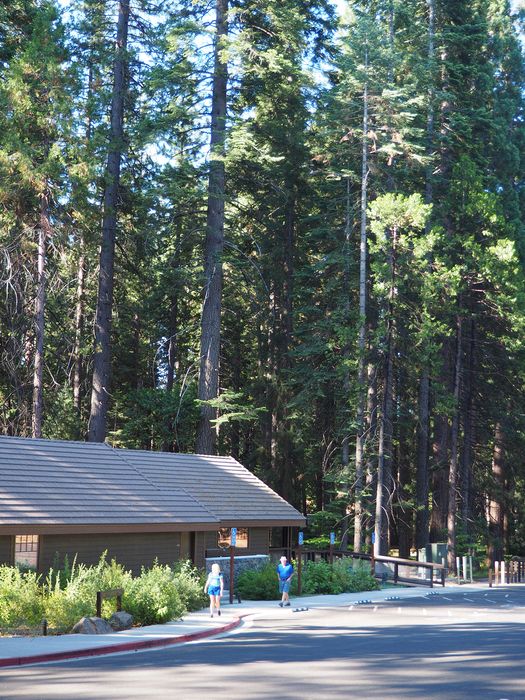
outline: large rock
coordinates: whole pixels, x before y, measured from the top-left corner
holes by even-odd
[[[124,611],[123,611],[113,613],[113,614],[109,620],[109,624],[114,631],[119,631],[126,630],[131,628],[133,624],[133,619],[132,615]]]
[[[94,616],[92,617],[83,617],[80,621],[76,623],[72,630],[73,633],[84,634],[104,634],[111,633],[114,631],[107,621]]]

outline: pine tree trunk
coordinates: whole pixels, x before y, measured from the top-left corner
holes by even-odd
[[[343,477],[349,490],[348,483],[350,456],[350,438],[347,425],[347,408],[349,401],[351,383],[350,378],[350,369],[351,345],[348,337],[343,348],[344,365],[343,384],[343,431],[341,457]],[[351,248],[350,250],[351,220],[350,178],[346,178],[346,196],[344,242],[344,273],[343,288],[345,311],[345,323],[349,328],[351,309],[350,286]],[[347,550],[349,538],[348,516],[346,516],[341,541],[341,549]]]
[[[430,391],[430,381],[428,369],[424,368],[420,379],[418,408],[417,443],[416,499],[416,530],[415,537],[417,549],[425,547],[429,538],[429,510],[428,506],[429,478],[428,462],[429,458],[429,413]]]
[[[75,313],[75,337],[73,353],[73,399],[78,425],[78,432],[77,437],[80,438],[82,411],[82,407],[81,388],[83,376],[83,358],[81,349],[83,336],[84,326],[85,290],[85,276],[86,270],[85,247],[84,235],[81,233],[78,240],[79,252],[77,275],[76,306]]]
[[[452,422],[451,437],[451,452],[449,474],[449,491],[447,525],[448,537],[447,541],[448,559],[448,567],[449,571],[455,571],[456,565],[456,521],[458,490],[458,463],[460,400],[460,396],[462,373],[462,320],[459,316],[457,319],[457,345],[455,365],[454,394],[454,414]]]
[[[359,313],[360,319],[358,343],[358,375],[357,379],[358,389],[356,423],[357,427],[356,442],[355,465],[354,544],[354,552],[362,551],[363,545],[363,497],[365,424],[364,413],[366,396],[365,371],[366,366],[365,362],[367,310],[366,306],[367,298],[367,213],[368,187],[368,84],[366,77],[363,89],[362,153],[361,172],[360,236],[359,287]],[[365,46],[365,74],[368,69],[368,48]]]
[[[384,361],[384,383],[382,407],[379,428],[378,461],[376,495],[375,522],[375,546],[374,551],[376,555],[388,555],[389,543],[389,517],[393,487],[392,476],[392,446],[393,424],[393,380],[395,344],[394,319],[394,302],[396,291],[396,260],[397,230],[395,226],[389,233],[390,241],[389,263],[390,273],[385,356]]]
[[[429,539],[429,517],[428,500],[429,478],[429,428],[430,406],[430,374],[427,360],[421,372],[419,388],[418,407],[417,448],[416,493],[416,530],[415,537],[417,550],[426,546]],[[428,13],[427,56],[431,77],[431,85],[428,96],[429,100],[427,115],[425,155],[431,160],[434,150],[434,87],[432,67],[435,54],[435,0],[427,0]],[[430,161],[426,171],[425,184],[425,204],[433,204],[433,165]],[[426,234],[430,232],[430,222],[426,223]]]
[[[488,532],[487,565],[493,567],[495,561],[502,561],[504,553],[503,549],[504,535],[504,518],[503,497],[505,481],[505,436],[501,421],[498,421],[495,426],[492,468],[493,485],[491,488],[488,505]]]
[[[214,69],[212,103],[212,112],[208,193],[207,228],[205,247],[205,284],[201,323],[200,365],[198,395],[199,400],[208,401],[217,398],[219,391],[219,372],[220,338],[222,291],[222,257],[224,245],[224,219],[225,173],[224,159],[227,101],[227,65],[222,56],[224,41],[227,36],[228,28],[227,22],[228,0],[216,0],[216,33],[214,55]],[[196,451],[200,454],[215,454],[215,429],[212,422],[216,417],[216,409],[204,403],[200,410],[201,414],[197,432]]]
[[[123,128],[125,95],[127,88],[127,59],[126,55],[130,7],[129,0],[120,0],[117,27],[116,50],[114,65],[111,114],[111,139],[106,168],[106,172],[103,205],[102,238],[99,262],[99,279],[95,326],[95,346],[90,417],[88,431],[88,440],[92,442],[104,442],[107,432],[107,417],[109,406],[111,374],[111,338],[114,278],[114,264],[121,158],[124,147],[124,133]]]
[[[37,438],[42,437],[43,397],[44,336],[45,322],[46,284],[46,242],[50,232],[48,195],[47,191],[41,195],[40,213],[38,231],[37,262],[37,289],[35,303],[35,343],[33,385],[32,437]]]
[[[461,518],[465,531],[469,533],[471,517],[471,490],[472,468],[475,422],[474,397],[475,356],[476,348],[476,327],[474,319],[470,319],[468,341],[466,348],[465,368],[463,386],[464,384],[464,397],[462,414],[463,418],[463,446],[460,465]]]

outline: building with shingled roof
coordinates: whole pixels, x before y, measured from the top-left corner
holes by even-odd
[[[131,570],[139,571],[141,566],[150,566],[154,560],[168,564],[188,558],[198,566],[203,566],[206,556],[215,556],[228,545],[230,528],[237,527],[237,554],[268,554],[271,528],[303,527],[305,517],[232,457],[116,449],[106,444],[0,436],[0,564],[27,563],[42,572],[63,563],[65,557],[89,564],[97,563],[103,551]]]

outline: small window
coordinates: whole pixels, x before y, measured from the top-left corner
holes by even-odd
[[[231,538],[231,528],[220,528],[218,532],[218,548],[226,548],[230,546]],[[237,528],[236,548],[248,548],[248,528]]]
[[[15,535],[15,565],[22,565],[37,569],[38,559],[39,535]]]

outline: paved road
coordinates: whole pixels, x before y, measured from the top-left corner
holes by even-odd
[[[17,698],[36,700],[74,699],[131,700],[147,698],[187,700],[258,700],[380,698],[426,699],[525,700],[525,592],[510,589],[485,593],[422,595],[418,598],[374,604],[358,604],[351,607],[294,612],[277,608],[238,633],[224,638],[162,650],[0,671],[0,699]]]

